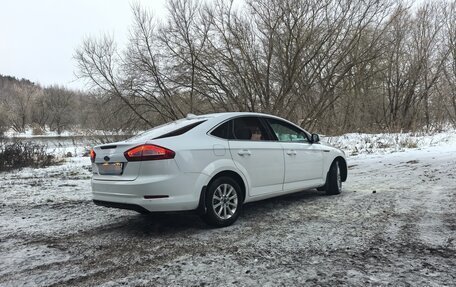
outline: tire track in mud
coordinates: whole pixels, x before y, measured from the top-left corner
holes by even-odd
[[[267,241],[277,242],[276,238],[283,237],[282,233],[287,234],[297,228],[296,222],[292,223],[288,222],[277,231],[277,221],[283,219],[274,215],[283,215],[283,210],[287,211],[286,214],[303,211],[303,205],[315,203],[314,208],[319,209],[337,211],[333,202],[323,197],[310,199],[311,203],[307,202],[297,202],[292,199],[273,200],[254,206],[246,211],[248,217],[258,221],[258,216],[269,210],[266,222],[261,222],[260,227],[254,222],[245,222],[231,230],[232,233],[243,234],[234,238],[225,238],[226,232],[217,230],[211,232],[214,238],[205,243],[198,242],[201,238],[197,233],[183,231],[187,236],[180,234],[181,242],[173,242],[168,249],[164,245],[159,246],[161,254],[166,253],[164,257],[157,256],[144,258],[133,270],[120,266],[101,271],[86,278],[78,278],[64,283],[70,285],[84,285],[107,280],[111,278],[122,278],[132,273],[140,273],[174,261],[181,256],[199,256],[207,259],[216,256],[221,253],[226,256],[231,255],[236,262],[240,262],[242,266],[248,265],[252,258],[256,259],[259,264],[267,265],[268,260],[275,258],[286,258],[292,255],[296,262],[282,259],[281,266],[285,265],[289,268],[302,266],[302,261],[295,258],[297,253],[302,258],[311,256],[318,257],[324,257],[334,253],[333,248],[322,248],[329,241],[324,239],[324,234],[332,234],[324,230],[319,233],[325,243],[309,245],[301,242],[294,251],[291,241],[284,245],[272,244],[267,244]],[[109,247],[108,252],[100,256],[107,262],[131,249],[132,248],[121,244]],[[318,214],[303,213],[301,219],[323,221],[323,224],[337,224],[334,219],[318,220]],[[260,238],[256,241],[252,242],[252,236],[263,233],[268,233],[267,240]],[[164,241],[168,242],[174,236],[165,236]],[[143,254],[146,250],[142,249],[139,253]],[[182,245],[182,240],[189,241]],[[197,241],[190,239],[195,236]],[[120,252],[112,253],[113,249]],[[99,258],[95,263],[100,264]],[[181,251],[176,253],[176,249]]]
[[[108,272],[102,271],[90,277],[82,279],[76,279],[64,283],[70,285],[84,285],[92,282],[103,281],[113,277],[120,278],[130,275],[132,271],[136,273],[146,272],[152,268],[158,268],[162,265],[174,260],[182,256],[198,256],[203,257],[207,255],[211,257],[217,254],[238,254],[240,248],[237,243],[245,241],[249,242],[253,234],[272,228],[266,224],[258,229],[254,223],[253,227],[251,222],[246,222],[233,226],[228,229],[209,229],[201,223],[198,217],[188,218],[183,218],[182,215],[174,215],[174,219],[164,214],[162,218],[160,215],[157,219],[165,221],[159,224],[145,222],[146,223],[144,228],[142,219],[135,219],[125,225],[124,231],[133,231],[136,236],[130,244],[140,246],[135,257],[137,257],[141,254],[151,254],[151,249],[141,244],[146,244],[155,246],[152,252],[160,251],[152,256],[146,256],[141,259],[140,264],[136,264],[134,270],[129,270],[121,266],[112,269]],[[113,258],[117,258],[129,250],[131,250],[131,246],[126,246],[120,243],[115,246],[110,246],[108,250],[100,256],[105,261],[109,261]],[[244,213],[262,213],[264,209],[257,204],[253,209],[249,209]],[[102,231],[107,234],[116,233],[120,230],[114,230],[115,227]],[[150,236],[160,236],[158,238],[154,237],[151,243]],[[94,263],[100,263],[99,257]],[[95,236],[100,237],[99,231]],[[243,249],[245,257],[246,249]],[[251,214],[246,214],[248,218]],[[110,251],[114,249],[115,253]]]
[[[445,222],[450,218],[454,218],[455,212],[451,204],[452,200],[454,202],[455,189],[449,184],[436,175],[443,173],[439,169],[434,167],[431,172],[424,170],[423,174],[419,174],[420,184],[410,187],[408,191],[397,192],[396,200],[399,204],[397,207],[396,213],[400,216],[399,224],[401,224],[399,233],[404,241],[411,242],[415,242],[433,247],[438,247],[443,246],[454,233],[445,226]],[[429,185],[421,184],[427,180],[433,183]],[[426,164],[427,167],[432,165]]]
[[[36,244],[48,244],[56,249],[67,250],[69,245],[73,247],[72,258],[79,257],[68,262],[71,266],[77,267],[76,270],[93,270],[95,266],[112,266],[117,258],[122,258],[136,248],[137,252],[129,257],[136,258],[143,254],[151,254],[150,244],[160,250],[160,254],[156,254],[144,257],[140,260],[141,264],[135,262],[135,272],[147,271],[151,265],[156,266],[180,256],[184,255],[220,253],[237,253],[238,247],[235,242],[244,241],[250,242],[251,234],[267,231],[272,228],[276,228],[277,218],[273,218],[259,229],[255,228],[257,223],[247,221],[243,224],[234,226],[230,230],[205,230],[206,228],[195,216],[189,219],[182,215],[172,217],[164,216],[155,218],[159,223],[150,222],[139,216],[133,217],[129,220],[106,226],[100,229],[90,230],[81,233],[76,236],[70,235],[63,237],[35,241]],[[99,280],[103,281],[113,276],[120,277],[128,275],[132,271],[121,264],[115,263],[115,267],[104,267],[100,270],[83,277],[71,278],[68,282],[59,280],[56,284],[83,285]],[[276,209],[270,212],[275,214],[294,206],[300,207],[301,203],[285,198],[285,199],[266,202],[267,207],[257,204],[245,211],[248,219],[257,220],[262,218],[252,218],[255,214],[259,215],[266,210],[271,210],[270,205]],[[65,263],[56,263],[36,268],[35,274],[47,269],[65,268]],[[236,236],[226,238],[226,232],[236,234]],[[167,255],[160,258],[161,253]],[[250,252],[255,253],[255,247]],[[127,262],[134,261],[130,258]],[[26,270],[31,273],[34,270]],[[203,243],[198,242],[203,239]],[[211,248],[207,246],[216,246]]]
[[[367,268],[373,270],[384,270],[384,273],[403,273],[395,278],[389,278],[384,274],[377,274],[378,278],[385,280],[380,284],[430,285],[430,282],[454,282],[456,276],[447,270],[456,268],[456,250],[445,245],[448,239],[455,236],[450,229],[442,230],[446,220],[455,216],[454,209],[448,207],[448,201],[454,197],[454,191],[438,186],[439,178],[425,171],[423,176],[430,178],[437,186],[415,184],[421,177],[411,178],[407,184],[403,185],[403,189],[391,193],[393,200],[390,200],[392,213],[385,217],[386,220],[381,228],[377,228],[376,234],[370,244],[369,248],[360,253],[359,262],[364,262]],[[411,175],[415,169],[411,168]],[[438,173],[438,168],[433,171]]]
[[[251,209],[248,205],[245,214],[248,221],[236,227],[230,232],[243,234],[234,238],[226,238],[224,230],[211,231],[212,238],[201,244],[198,227],[176,231],[176,226],[167,226],[171,222],[164,222],[163,225],[150,224],[148,228],[155,226],[156,230],[164,229],[165,234],[160,238],[148,243],[156,246],[159,252],[136,261],[133,259],[151,251],[143,246],[149,235],[157,235],[158,233],[146,232],[147,228],[142,227],[143,221],[134,219],[119,229],[126,231],[133,231],[133,241],[128,244],[121,242],[112,245],[88,263],[84,263],[82,269],[93,269],[93,265],[101,265],[108,266],[127,253],[136,243],[137,251],[126,260],[127,266],[118,263],[82,278],[77,278],[57,283],[70,285],[83,286],[129,276],[159,269],[163,272],[172,272],[181,257],[191,257],[186,259],[192,262],[194,256],[201,259],[211,266],[211,259],[218,255],[229,256],[241,266],[248,266],[252,260],[258,260],[256,264],[278,272],[305,266],[315,272],[317,282],[339,283],[349,279],[345,268],[349,267],[351,274],[355,274],[368,282],[388,282],[389,276],[384,274],[394,273],[396,268],[402,268],[406,272],[417,272],[416,268],[422,270],[417,263],[409,270],[396,264],[397,254],[414,256],[414,248],[428,252],[429,256],[439,256],[442,252],[432,249],[426,249],[406,242],[400,243],[402,236],[386,245],[381,243],[387,241],[390,220],[395,218],[395,213],[383,212],[393,206],[398,199],[390,194],[363,194],[352,196],[348,192],[335,200],[323,197],[295,195],[254,205]],[[301,243],[294,247],[292,242],[283,245],[277,244],[282,233],[303,234],[299,232],[298,221],[286,222],[288,216],[300,214],[298,220],[310,222],[315,221],[323,227],[324,231],[315,233],[321,237],[322,244],[310,244]],[[334,245],[331,237],[336,236],[339,231],[344,236],[360,240],[359,244]],[[119,225],[107,228],[100,234],[94,234],[94,238],[107,237],[118,232]],[[348,205],[355,206],[351,209],[364,216],[357,221],[350,222],[351,216]],[[327,274],[318,273],[318,269],[324,267],[330,261],[335,268]],[[315,266],[310,266],[301,259],[310,257],[317,258]],[[260,238],[253,243],[251,236],[267,233],[268,240]],[[270,265],[269,261],[279,261],[277,258],[290,258],[280,260],[280,268]],[[283,219],[286,223],[277,232],[277,222]],[[308,234],[304,240],[313,240],[316,234]],[[386,272],[377,274],[371,270],[386,269]],[[344,230],[337,230],[337,223],[344,225]],[[169,264],[169,270],[163,271],[160,267]],[[404,279],[398,278],[396,283],[405,283]],[[356,229],[354,234],[347,232],[350,228]],[[345,210],[344,214],[337,214],[340,210]],[[107,241],[99,246],[106,247]],[[368,236],[361,235],[368,230]],[[277,243],[267,244],[267,241]],[[190,222],[183,222],[184,226]],[[301,197],[301,201],[295,201]]]

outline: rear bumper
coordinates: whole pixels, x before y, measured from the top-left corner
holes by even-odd
[[[94,204],[99,205],[97,206],[109,207],[114,208],[131,210],[136,211],[140,213],[146,214],[150,212],[146,209],[138,205],[122,203],[110,202],[97,200],[93,200]]]
[[[198,207],[201,191],[205,183],[208,179],[207,175],[199,173],[180,173],[168,176],[144,176],[132,181],[107,181],[92,179],[92,191],[95,204],[117,208],[134,210],[140,212],[145,211],[174,211],[193,210]],[[146,199],[145,196],[153,197],[156,196],[164,196],[161,198]]]

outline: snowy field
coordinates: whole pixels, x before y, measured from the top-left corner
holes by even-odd
[[[233,286],[369,286],[385,285],[400,286],[456,286],[456,131],[431,135],[392,134],[370,135],[350,134],[335,138],[322,139],[344,148],[348,156],[349,176],[341,195],[332,196],[313,190],[246,205],[240,219],[232,226],[221,229],[209,229],[194,213],[159,214],[144,216],[133,212],[99,207],[92,204],[90,186],[90,159],[82,156],[83,146],[65,147],[78,156],[65,159],[65,164],[41,169],[25,169],[14,172],[0,173],[0,286],[201,286],[210,285]]]

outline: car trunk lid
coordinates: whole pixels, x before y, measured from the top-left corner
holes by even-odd
[[[141,162],[128,162],[124,154],[124,153],[130,149],[138,145],[140,143],[134,142],[127,143],[123,142],[95,146],[93,150],[95,153],[95,158],[92,164],[93,176],[94,180],[128,181],[134,180],[138,177],[140,170]]]

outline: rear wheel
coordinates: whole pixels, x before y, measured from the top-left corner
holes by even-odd
[[[340,194],[342,190],[342,179],[339,165],[339,161],[335,160],[332,164],[328,173],[326,182],[325,186],[326,192],[329,195],[333,195]]]
[[[205,199],[206,213],[202,217],[204,221],[210,225],[217,227],[222,227],[229,226],[237,220],[242,206],[241,198],[241,189],[238,183],[230,177],[221,177],[216,179],[209,185]]]

